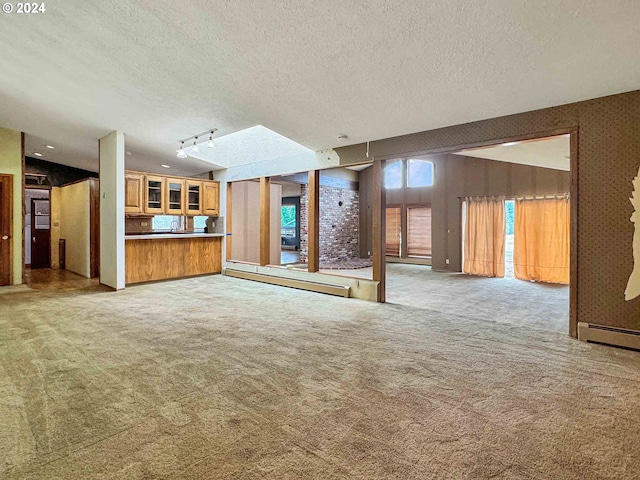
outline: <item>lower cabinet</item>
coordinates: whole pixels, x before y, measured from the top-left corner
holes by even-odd
[[[127,238],[125,244],[125,263],[126,283],[129,284],[168,279],[172,279],[207,274],[222,273],[222,237],[199,237],[191,238],[185,235],[185,238],[165,238],[143,239]]]

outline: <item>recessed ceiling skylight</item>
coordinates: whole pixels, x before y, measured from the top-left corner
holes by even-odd
[[[198,152],[194,152],[190,149],[185,149],[186,155],[223,167],[228,167],[269,161],[304,154],[314,154],[312,150],[261,125],[257,125],[231,134],[216,138],[215,143],[216,148],[200,148]],[[208,139],[197,144],[203,147],[206,146]]]

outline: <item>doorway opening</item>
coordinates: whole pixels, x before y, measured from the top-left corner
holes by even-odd
[[[291,265],[300,263],[300,229],[301,225],[300,204],[300,196],[287,196],[282,198],[281,211],[281,265]]]
[[[25,266],[32,269],[51,268],[51,226],[50,191],[47,189],[36,189],[26,188],[25,194]]]
[[[541,138],[517,141],[407,159],[403,163],[388,161],[386,168],[391,168],[390,183],[385,186],[387,202],[386,226],[387,246],[387,301],[457,314],[464,317],[522,325],[565,333],[570,323],[570,242],[573,219],[569,196],[571,187],[571,138],[569,133]],[[429,186],[412,187],[410,165],[413,160],[430,161],[434,167]],[[420,229],[411,224],[412,216],[421,220]],[[422,240],[418,251],[410,236]]]

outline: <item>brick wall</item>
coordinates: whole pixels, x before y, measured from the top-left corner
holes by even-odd
[[[326,263],[355,258],[359,258],[359,196],[358,191],[326,186],[320,186],[320,261]],[[307,215],[308,201],[308,185],[302,185],[300,208],[301,212],[301,223],[300,234],[301,238],[300,251],[301,261],[306,262],[308,258],[308,219]]]

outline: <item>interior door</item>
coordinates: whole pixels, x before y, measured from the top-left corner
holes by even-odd
[[[31,268],[46,268],[50,267],[50,201],[47,199],[32,199],[32,227],[31,231],[32,239]]]
[[[12,189],[13,175],[0,175],[0,286],[11,285],[11,248],[12,226]]]

